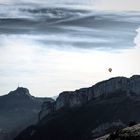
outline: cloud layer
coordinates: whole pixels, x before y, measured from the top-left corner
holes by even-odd
[[[17,4],[13,5],[0,5],[0,59],[0,94],[5,94],[10,90],[12,90],[17,87],[18,83],[22,86],[31,89],[31,93],[37,96],[51,96],[56,95],[64,90],[74,90],[74,89],[91,85],[98,81],[118,75],[129,76],[140,73],[140,68],[138,64],[139,56],[139,33],[138,36],[136,30],[140,25],[140,21],[139,12],[126,12],[102,11],[88,11],[76,9],[56,8],[49,8],[33,5],[20,5]],[[108,70],[109,66],[113,68],[113,72],[109,74]],[[135,42],[133,41],[136,36]]]

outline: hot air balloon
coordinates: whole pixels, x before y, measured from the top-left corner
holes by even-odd
[[[109,68],[108,71],[111,72],[112,72],[112,68]]]

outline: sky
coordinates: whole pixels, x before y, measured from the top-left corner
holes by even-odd
[[[76,3],[86,5],[86,4],[91,6],[92,8],[92,6],[97,9],[104,10],[139,10],[140,8],[140,1],[138,0],[116,0],[118,1],[114,0],[75,0],[77,1],[73,0],[58,0],[60,1],[56,0],[41,0],[43,1],[35,0],[0,0],[1,5],[2,4],[9,3],[24,3],[22,2],[27,3],[31,2],[34,3],[47,3],[45,4],[52,3],[59,3],[64,4],[62,3],[71,4]]]
[[[6,94],[10,91],[16,89],[18,85],[28,88],[33,96],[53,96],[57,95],[63,91],[76,89],[91,86],[97,82],[117,76],[123,76],[130,77],[135,74],[140,74],[140,67],[139,63],[140,57],[139,53],[140,51],[140,0],[92,0],[86,1],[86,4],[93,8],[94,11],[87,12],[81,11],[74,11],[69,10],[64,11],[62,10],[56,11],[57,14],[51,10],[47,13],[38,11],[34,13],[34,9],[39,7],[30,5],[28,8],[27,6],[16,5],[17,1],[15,0],[0,0],[1,4],[10,4],[5,6],[1,5],[0,16],[1,20],[0,25],[0,95]],[[107,71],[110,66],[113,70],[111,73]],[[85,0],[79,1],[85,6]],[[36,0],[31,0],[31,2],[39,2]],[[42,2],[48,4],[47,0]],[[134,12],[123,12],[132,10]],[[61,0],[62,3],[65,3],[65,0]],[[76,0],[68,2],[72,3]],[[108,11],[102,11],[103,10],[110,10]],[[55,0],[53,0],[54,4]]]
[[[114,0],[95,0],[95,4],[94,2],[96,8],[102,10],[100,9],[109,10],[140,10],[140,1],[138,0],[116,0],[118,1]]]

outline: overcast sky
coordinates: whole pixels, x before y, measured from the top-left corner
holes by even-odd
[[[138,12],[120,12],[120,13],[112,11],[108,12],[93,12],[91,18],[88,18],[89,15],[85,15],[85,13],[66,11],[55,11],[59,13],[51,12],[47,13],[35,13],[27,7],[20,7],[19,10],[17,6],[13,7],[0,5],[0,16],[1,20],[0,25],[0,95],[8,93],[8,91],[13,90],[19,85],[30,89],[31,93],[36,96],[52,96],[57,95],[64,90],[74,90],[78,88],[87,87],[92,85],[99,81],[118,76],[125,76],[129,77],[135,74],[140,74],[140,67],[139,63],[140,57],[139,53],[140,49],[140,0],[134,0],[76,0],[80,3],[90,6],[90,8],[101,10],[135,10]],[[16,0],[0,0],[1,4],[9,3],[12,4],[16,3]],[[53,20],[49,20],[49,18],[57,18],[58,21],[51,26],[50,25]],[[35,2],[42,3],[37,0],[23,0],[26,2]],[[113,69],[112,73],[107,72],[109,67]],[[55,3],[55,0],[48,0],[52,3]],[[60,3],[65,3],[65,0],[61,0]],[[74,0],[69,2],[69,4],[74,2]],[[48,3],[48,1],[42,1],[44,3]],[[79,21],[73,22],[79,18]],[[60,19],[62,15],[63,20]],[[22,3],[23,1],[19,2],[17,3]],[[29,8],[35,8],[34,6]],[[68,20],[70,17],[72,20]]]
[[[20,3],[25,2],[30,3],[28,2],[41,3],[54,3],[52,4],[57,3],[77,3],[86,5],[86,4],[97,9],[106,10],[140,10],[140,0],[58,0],[60,1],[56,0],[41,0],[43,1],[35,0],[0,0],[0,3]]]
[[[94,2],[96,8],[98,9],[113,10],[140,10],[140,0],[95,0],[95,4]]]

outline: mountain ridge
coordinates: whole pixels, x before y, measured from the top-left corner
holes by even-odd
[[[81,106],[88,102],[89,101],[95,98],[106,96],[115,96],[114,94],[117,94],[119,95],[119,90],[125,92],[126,95],[129,96],[132,94],[140,95],[140,75],[133,75],[133,76],[129,78],[123,77],[118,77],[110,78],[110,79],[99,82],[92,86],[88,88],[82,88],[78,90],[72,91],[65,91],[61,93],[60,93],[55,102],[51,103],[44,103],[46,104],[46,114],[43,112],[45,109],[43,109],[42,113],[43,115],[44,116],[52,112],[56,110],[56,111],[64,107],[68,106],[70,107]],[[40,116],[40,120],[42,117],[42,116]],[[113,94],[111,93],[115,93]],[[39,114],[41,115],[41,113]]]
[[[38,112],[40,111],[42,103],[45,101],[48,101],[53,102],[54,100],[50,98],[46,98],[36,97],[32,96],[27,88],[19,87],[16,88],[18,89],[8,92],[10,93],[0,96],[0,140],[12,140],[13,137],[18,133],[29,125],[36,123],[38,120]]]
[[[46,102],[45,101],[39,114],[39,121],[36,125],[32,125],[28,127],[18,135],[15,139],[16,140],[57,140],[92,140],[96,138],[119,129],[127,126],[129,122],[135,120],[136,122],[140,122],[140,109],[139,111],[140,105],[140,75],[135,75],[129,78],[123,77],[117,77],[106,80],[98,83],[88,88],[83,88],[78,90],[72,91],[61,92],[54,103]]]

